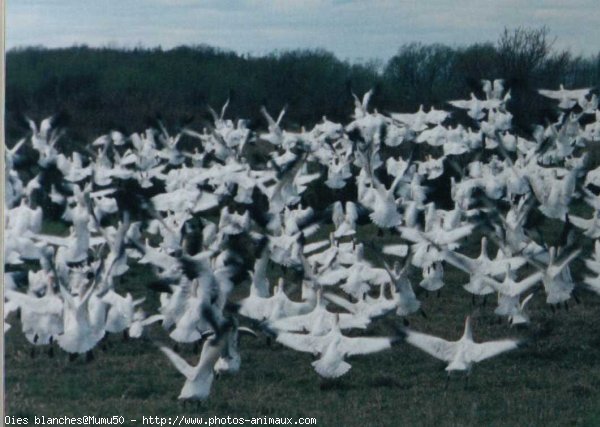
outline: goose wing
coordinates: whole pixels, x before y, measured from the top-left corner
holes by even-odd
[[[349,313],[356,314],[357,310],[357,309],[356,305],[341,297],[332,293],[324,293],[323,295],[326,299],[348,311]]]
[[[434,357],[443,361],[450,362],[453,358],[457,348],[457,342],[450,342],[434,336],[412,331],[406,331],[406,341],[410,344],[424,351]]]
[[[339,347],[340,352],[349,356],[353,355],[374,353],[391,348],[392,339],[387,337],[360,337],[358,338],[342,337]]]
[[[410,227],[402,227],[402,226],[397,228],[401,233],[402,238],[411,242],[416,243],[420,243],[428,241],[424,236],[422,232],[414,228]]]
[[[556,275],[560,274],[561,271],[568,266],[569,262],[570,263],[581,253],[582,249],[580,248],[570,254],[563,260],[558,264],[549,267],[549,270],[551,270],[551,274]]]
[[[462,226],[449,231],[442,230],[435,235],[435,242],[442,245],[447,244],[453,243],[471,234],[474,228],[475,228],[475,224],[467,224],[469,225]]]
[[[165,316],[161,314],[154,314],[141,321],[141,323],[143,326],[147,326],[158,321],[160,321],[164,320]]]
[[[479,362],[486,359],[490,358],[507,351],[515,349],[518,347],[518,340],[507,339],[505,340],[494,341],[483,343],[474,344],[469,350],[468,354],[471,360],[475,362]]]
[[[302,315],[292,316],[279,319],[269,323],[270,327],[277,330],[291,331],[295,331],[310,330],[314,324],[318,314],[314,309],[312,312]]]
[[[447,250],[443,252],[444,259],[450,264],[467,273],[472,274],[477,270],[479,266],[477,262],[470,258],[462,254]]]
[[[573,215],[569,215],[569,219],[572,224],[579,228],[586,230],[589,228],[594,218],[588,219],[583,218]]]
[[[558,91],[543,89],[539,89],[538,92],[541,95],[548,98],[555,99],[562,99],[563,95]]]
[[[297,351],[307,352],[315,354],[321,353],[323,349],[325,341],[323,336],[318,336],[308,335],[284,332],[279,334],[276,339],[278,342]]]
[[[54,298],[50,299],[46,298],[39,298],[8,289],[7,288],[4,292],[5,297],[10,301],[21,307],[24,307],[32,312],[41,314],[52,313],[62,313],[62,304],[58,298]]]
[[[179,372],[183,374],[186,378],[192,380],[195,376],[195,369],[190,365],[181,357],[171,349],[165,346],[160,346],[160,350],[164,353]]]

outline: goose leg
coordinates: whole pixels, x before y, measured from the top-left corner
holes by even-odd
[[[450,379],[450,375],[448,372],[445,383],[444,390],[447,390],[449,385]]]
[[[482,303],[482,307],[485,307],[487,302],[487,295],[484,295],[483,298]]]
[[[476,305],[476,298],[475,294],[472,294],[471,305],[474,306]]]
[[[427,319],[428,318],[426,313],[421,307],[420,311],[420,315],[421,314],[423,318]]]
[[[175,343],[173,346],[173,350],[175,353],[179,353],[179,348],[178,343]]]
[[[129,340],[129,336],[128,331],[126,328],[124,331],[123,329],[123,341],[126,342]]]
[[[441,296],[441,290],[438,290],[437,293],[437,298],[440,298]]]
[[[77,359],[78,355],[78,353],[69,353],[69,359],[68,357],[69,362],[73,362]]]
[[[464,388],[465,390],[468,389],[469,381],[469,377],[470,375],[468,371],[467,374],[465,377],[465,381]]]
[[[53,343],[54,345],[54,340],[53,336],[50,336],[49,341],[49,346],[48,355],[51,359],[52,358],[54,357],[54,348]]]
[[[30,352],[30,356],[33,360],[34,357],[35,359],[36,353],[35,347],[31,347]]]
[[[94,359],[95,358],[92,350],[91,350],[86,353],[86,363],[89,363],[93,361]]]
[[[109,348],[108,333],[105,333],[100,341],[102,351],[106,352],[108,349]]]
[[[569,309],[568,303],[566,300],[564,303],[564,307],[565,311],[567,311],[568,313]]]
[[[405,327],[408,327],[410,324],[409,320],[407,318],[403,318],[403,323]]]

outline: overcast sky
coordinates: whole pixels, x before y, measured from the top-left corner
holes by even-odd
[[[342,59],[389,59],[402,44],[414,41],[427,43],[440,42],[455,46],[496,40],[504,27],[527,26],[537,28],[545,24],[557,38],[557,48],[570,48],[574,53],[595,54],[600,50],[600,0],[311,0],[7,0],[7,48],[32,45],[60,47],[82,44],[93,46],[113,45],[131,47],[137,45],[168,48],[184,44],[208,44],[242,53],[263,54],[274,50],[321,47],[333,52]]]

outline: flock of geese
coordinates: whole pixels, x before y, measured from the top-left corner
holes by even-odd
[[[158,120],[153,128],[127,136],[117,130],[98,138],[81,152],[60,151],[60,114],[37,123],[27,118],[28,135],[5,152],[5,253],[4,333],[11,329],[6,317],[18,310],[22,332],[34,349],[44,347],[51,356],[57,344],[72,360],[83,354],[91,361],[94,347],[103,346],[108,333],[139,339],[151,325],[160,323],[173,342],[156,344],[186,380],[178,398],[202,400],[209,396],[215,373],[236,373],[241,367],[239,336],[262,334],[294,350],[314,354],[313,369],[323,378],[338,378],[351,370],[347,357],[383,351],[403,341],[447,363],[446,371],[470,371],[473,364],[518,347],[519,339],[474,343],[469,316],[458,342],[411,330],[407,318],[425,314],[417,295],[438,292],[445,286],[444,271],[450,266],[467,274],[463,289],[475,299],[497,294],[495,314],[516,326],[531,322],[526,306],[533,297],[543,297],[552,309],[566,306],[584,286],[600,294],[600,169],[590,169],[585,147],[600,140],[600,114],[597,97],[591,90],[540,90],[539,95],[556,100],[562,113],[556,122],[534,127],[529,140],[513,131],[507,103],[510,99],[502,80],[482,81],[480,96],[448,102],[449,111],[421,108],[415,113],[380,113],[368,106],[374,91],[356,97],[353,119],[345,125],[324,118],[310,130],[290,131],[283,129],[284,108],[275,120],[264,107],[260,110],[268,126],[263,134],[250,130],[246,121],[225,119],[229,100],[201,133],[186,127],[173,136]],[[132,273],[134,264],[144,265],[154,278],[139,291],[159,293],[159,311],[148,315],[142,308],[144,301],[122,291],[122,277]],[[595,250],[585,263],[590,272],[580,283],[572,278],[570,266],[582,253],[576,234],[595,241]],[[389,336],[360,335],[383,316],[405,319]],[[69,230],[65,237],[43,232],[50,211],[58,211]],[[561,239],[549,247],[540,225],[550,220],[564,223]],[[194,366],[179,355],[182,345],[193,345],[201,354]],[[261,145],[271,147],[264,159],[250,161],[247,153]],[[466,237],[482,235],[479,256],[464,245]],[[577,217],[572,211],[571,206],[589,206],[590,218]],[[332,195],[328,202],[315,201],[315,193]],[[377,233],[393,243],[378,245]],[[34,156],[34,169],[24,160]],[[488,253],[489,240],[497,253]]]

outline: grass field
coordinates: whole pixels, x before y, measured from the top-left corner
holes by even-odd
[[[530,328],[518,329],[500,323],[493,313],[495,298],[488,298],[486,306],[473,306],[470,295],[459,286],[466,276],[448,267],[441,296],[420,294],[428,318],[417,315],[410,317],[410,328],[452,339],[461,337],[465,315],[473,314],[475,341],[520,336],[529,340],[522,348],[475,366],[466,389],[463,376],[452,378],[448,388],[444,388],[446,376],[443,363],[403,343],[386,352],[368,356],[351,358],[352,370],[337,381],[323,384],[310,365],[311,355],[292,351],[277,344],[267,345],[264,337],[257,339],[244,338],[242,342],[242,368],[238,375],[221,377],[215,381],[210,399],[199,407],[182,405],[176,400],[184,380],[151,340],[168,342],[168,337],[158,324],[147,329],[149,339],[123,341],[121,337],[110,336],[108,351],[95,350],[95,360],[88,364],[82,359],[71,363],[60,349],[52,359],[45,354],[30,358],[30,347],[21,334],[19,321],[13,316],[8,321],[14,326],[5,336],[6,414],[30,418],[41,416],[123,415],[127,420],[150,416],[170,416],[181,415],[255,417],[316,417],[318,426],[565,426],[569,425],[600,426],[600,297],[581,289],[579,296],[581,303],[552,313],[539,293],[529,306],[532,322]],[[150,279],[147,270],[139,265],[124,277],[119,289],[132,292],[135,297],[145,295],[144,283]],[[391,335],[402,320],[389,316],[376,322],[367,333],[373,335]],[[182,349],[184,358],[195,364],[197,357],[190,346]],[[157,299],[155,295],[143,304],[148,313],[156,311]],[[468,246],[475,248],[478,237],[473,235]],[[367,228],[360,232],[366,239],[371,230]]]

